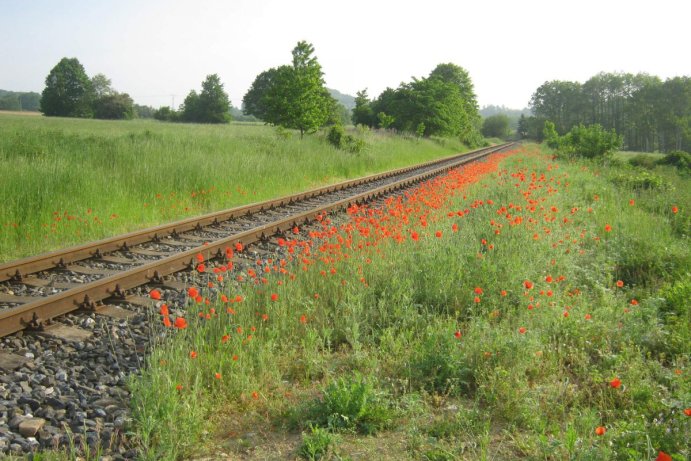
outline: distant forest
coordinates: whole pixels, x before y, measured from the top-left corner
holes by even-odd
[[[0,89],[0,110],[17,111],[25,111],[38,112],[40,107],[40,100],[41,96],[39,93],[31,92],[17,92],[4,90]]]
[[[664,81],[658,77],[646,74],[614,73],[599,73],[583,83],[568,81],[549,81],[540,86],[532,96],[531,107],[534,116],[520,119],[519,135],[540,139],[545,120],[553,122],[559,134],[564,134],[579,124],[598,124],[607,130],[613,129],[624,137],[624,149],[636,151],[655,151],[668,152],[678,150],[691,151],[691,77],[686,76],[670,78]]]

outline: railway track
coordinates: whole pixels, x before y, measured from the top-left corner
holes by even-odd
[[[285,232],[313,219],[319,214],[363,202],[429,178],[461,164],[473,161],[506,148],[512,144],[504,144],[436,161],[336,184],[281,198],[209,214],[37,256],[0,264],[0,338],[25,329],[41,330],[54,318],[79,309],[95,311],[110,309],[109,299],[138,301],[127,290],[146,284],[160,285],[179,290],[185,288],[178,282],[167,280],[170,274],[194,268],[198,264],[214,258],[228,258],[237,245],[247,245]],[[65,275],[83,276],[75,282]]]
[[[355,203],[374,202],[455,167],[507,148],[507,144],[441,160],[342,183],[278,199],[231,209],[0,265],[0,455],[27,453],[42,448],[78,447],[87,452],[101,446],[117,460],[135,459],[138,454],[126,432],[130,414],[129,377],[142,368],[151,347],[165,339],[158,321],[152,322],[152,315],[164,300],[172,306],[184,306],[187,301],[187,288],[198,283],[197,265],[228,267],[228,257],[233,261],[235,275],[249,274],[258,261],[286,257],[276,241],[300,226],[299,234],[307,234],[312,226],[302,224],[328,211],[341,209]],[[163,299],[156,304],[149,295],[154,286],[160,290]],[[236,244],[245,246],[244,250],[231,255],[226,249],[236,249]],[[187,315],[183,307],[171,307],[176,315]]]

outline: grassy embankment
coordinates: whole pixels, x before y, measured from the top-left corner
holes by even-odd
[[[144,459],[172,459],[224,452],[237,459],[291,459],[325,454],[333,459],[504,459],[653,460],[662,451],[679,460],[688,458],[691,414],[690,314],[689,179],[668,168],[655,170],[660,182],[643,190],[633,179],[641,171],[556,161],[533,145],[513,155],[439,180],[402,200],[392,200],[382,209],[351,210],[345,223],[322,222],[323,228],[288,242],[285,268],[280,261],[260,261],[255,272],[225,274],[223,283],[209,267],[198,277],[200,297],[174,309],[186,309],[188,328],[171,331],[173,338],[155,352],[143,377],[133,380],[133,425]]]
[[[34,117],[0,113],[0,170],[4,172],[0,185],[0,262],[51,250],[189,216],[271,198],[355,177],[434,159],[463,151],[461,144],[448,140],[438,142],[408,139],[384,134],[361,133],[367,145],[359,155],[333,149],[319,134],[304,139],[260,125],[236,124],[217,126],[166,124],[154,121],[104,121]]]

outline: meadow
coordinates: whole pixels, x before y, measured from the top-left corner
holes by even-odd
[[[300,140],[298,135],[259,124],[233,124],[222,126],[187,124],[168,124],[151,120],[107,121],[53,118],[0,113],[0,169],[4,172],[0,187],[0,262],[23,257],[199,214],[272,198],[360,176],[430,160],[467,150],[460,143],[449,140],[421,140],[365,131],[353,133],[366,143],[362,152],[354,154],[333,148],[321,133]]]
[[[535,145],[526,145],[508,154],[498,154],[422,185],[418,189],[376,205],[350,208],[345,216],[326,216],[298,234],[276,240],[280,250],[275,259],[256,260],[256,267],[234,272],[220,262],[199,272],[182,305],[152,300],[152,316],[168,336],[155,350],[143,375],[132,378],[132,434],[143,459],[185,459],[207,456],[235,459],[401,459],[688,460],[691,423],[690,313],[689,178],[670,168],[656,168],[657,182],[620,181],[623,175],[634,178],[643,171],[620,163],[617,167],[555,160],[550,151]]]

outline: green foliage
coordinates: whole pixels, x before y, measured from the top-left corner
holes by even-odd
[[[105,94],[95,99],[93,106],[94,118],[101,119],[129,119],[133,118],[135,114],[134,109],[134,104],[132,98],[127,94],[114,92],[110,94]]]
[[[370,127],[374,127],[377,121],[372,108],[371,103],[367,94],[367,89],[357,92],[355,100],[355,107],[353,110],[352,119],[353,125],[361,125]]]
[[[364,434],[373,434],[390,425],[393,417],[392,412],[387,405],[381,392],[376,391],[371,381],[356,373],[354,376],[338,378],[325,388],[321,399],[313,402],[307,410],[307,414],[302,414],[305,409],[298,409],[303,418],[307,417],[308,423],[334,431],[354,431]]]
[[[183,121],[201,123],[228,123],[230,120],[230,104],[228,96],[225,92],[217,74],[210,74],[202,83],[202,91],[198,95],[194,89],[188,94],[184,101],[181,117]]]
[[[482,134],[486,137],[491,137],[506,138],[509,134],[509,117],[504,114],[497,114],[484,119],[482,129]]]
[[[334,125],[329,130],[327,136],[328,142],[336,148],[345,150],[351,153],[357,153],[361,152],[365,145],[364,139],[357,138],[349,134],[346,134],[345,130],[342,125]]]
[[[310,425],[309,428],[309,433],[302,433],[302,444],[298,450],[298,454],[305,459],[312,461],[323,459],[328,457],[333,450],[336,440],[336,436],[331,433],[326,429]]]
[[[0,110],[17,111],[26,111],[37,112],[40,108],[40,101],[41,95],[34,92],[16,92],[0,90]]]
[[[153,116],[156,120],[172,122],[180,121],[180,113],[174,110],[167,106],[161,107],[153,113]]]
[[[377,115],[377,119],[379,123],[379,126],[384,129],[388,129],[392,126],[395,121],[395,117],[391,115],[389,115],[384,112],[379,112]]]
[[[650,170],[654,169],[657,163],[657,160],[649,155],[642,154],[633,156],[629,159],[629,164],[635,167],[645,168]]]
[[[46,86],[42,93],[41,102],[41,111],[47,116],[55,116],[88,118],[92,116],[92,84],[80,62],[75,58],[62,58],[58,64],[50,71],[45,81]]]
[[[591,159],[601,159],[611,158],[614,152],[620,148],[622,143],[622,137],[616,134],[615,130],[607,131],[597,124],[588,126],[587,127],[581,124],[572,128],[566,135],[559,137],[554,125],[551,121],[545,122],[544,135],[546,141],[549,147],[556,149],[559,155],[567,157],[581,157]]]
[[[472,371],[463,364],[462,357],[459,350],[459,342],[453,335],[446,332],[428,332],[424,339],[412,353],[411,364],[411,382],[416,388],[425,390],[432,393],[444,395],[449,394],[458,394],[469,391],[474,385]]]
[[[612,181],[621,187],[634,191],[647,190],[666,191],[671,189],[672,185],[660,175],[647,171],[639,169],[617,173],[612,176]]]
[[[342,125],[335,125],[330,128],[328,133],[327,138],[330,144],[337,148],[341,148],[343,143],[343,139],[345,136],[345,131]]]
[[[243,100],[244,113],[253,115],[267,123],[299,130],[302,138],[305,133],[311,133],[327,123],[334,113],[336,103],[324,85],[323,75],[320,65],[314,55],[314,46],[301,40],[292,51],[293,57],[292,66],[282,66],[270,69],[258,75]]]
[[[671,152],[661,159],[657,160],[656,165],[667,165],[675,167],[684,172],[688,172],[691,171],[691,156],[688,152],[680,151]]]
[[[406,132],[418,135],[418,128],[424,126],[423,137],[436,136],[456,137],[468,145],[477,145],[482,139],[479,130],[481,123],[472,83],[466,71],[457,65],[449,63],[439,65],[430,73],[429,77],[420,79],[415,78],[409,83],[402,83],[396,90],[388,88],[374,101],[367,105],[376,114],[384,113],[391,117],[383,119],[378,115],[378,126],[386,129],[390,127],[400,132]]]
[[[587,125],[600,124],[607,130],[614,130],[618,133],[624,133],[624,144],[627,150],[652,152],[657,151],[691,150],[690,112],[691,108],[691,77],[674,77],[663,82],[660,78],[644,74],[612,73],[599,73],[584,83],[565,81],[549,81],[540,86],[531,97],[531,108],[537,118],[553,120],[560,135],[565,133],[581,123]]]

